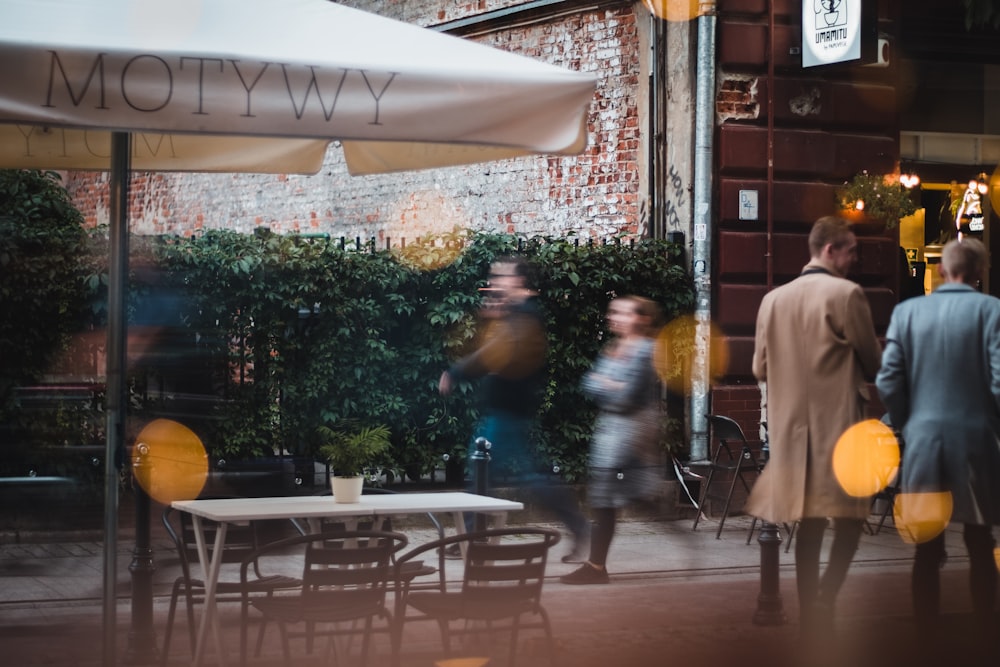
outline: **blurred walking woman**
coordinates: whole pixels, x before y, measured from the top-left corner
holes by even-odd
[[[655,302],[641,297],[627,296],[615,299],[609,304],[606,317],[609,329],[614,338],[604,346],[591,370],[584,376],[582,387],[585,394],[597,404],[599,410],[589,451],[589,477],[587,496],[593,519],[589,559],[573,572],[560,578],[566,584],[601,584],[609,582],[605,563],[614,533],[618,510],[634,500],[651,496],[658,478],[657,457],[660,423],[658,382],[653,363],[653,338],[659,318],[659,308]]]

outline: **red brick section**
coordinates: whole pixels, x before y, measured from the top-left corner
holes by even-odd
[[[759,394],[751,370],[756,312],[768,287],[767,236],[768,183],[768,90],[774,89],[773,218],[771,285],[779,285],[794,278],[808,259],[806,239],[812,220],[835,211],[835,189],[859,171],[892,172],[898,159],[896,102],[890,71],[846,65],[804,71],[797,49],[801,44],[800,1],[774,0],[775,21],[773,50],[769,49],[768,0],[719,0],[718,93],[715,106],[719,123],[717,138],[718,233],[715,240],[713,316],[729,341],[730,363],[726,374],[711,391],[712,411],[736,418],[748,435],[757,433]],[[852,277],[866,287],[878,331],[883,332],[897,300],[897,234],[859,226],[859,263]],[[757,190],[760,218],[756,221],[739,220],[739,190]],[[880,30],[892,31],[890,16],[880,16]],[[768,78],[769,52],[774,56],[774,80]]]
[[[590,145],[583,155],[557,158],[533,157],[470,166],[390,175],[352,178],[348,175],[339,149],[331,148],[322,172],[318,176],[169,174],[136,175],[129,210],[133,234],[192,234],[202,229],[227,228],[248,233],[263,225],[277,232],[328,233],[335,237],[376,239],[380,247],[458,228],[526,234],[604,238],[621,233],[632,235],[643,233],[645,219],[640,207],[639,176],[646,160],[640,155],[638,101],[640,69],[636,5],[568,15],[544,24],[522,26],[474,37],[477,41],[567,68],[595,73],[600,79],[588,122]],[[346,4],[425,26],[518,4],[499,0],[442,3],[438,0],[359,2]],[[69,190],[91,224],[108,221],[106,177],[99,174],[69,175]]]

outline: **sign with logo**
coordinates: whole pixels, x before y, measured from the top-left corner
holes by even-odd
[[[862,0],[802,0],[802,67],[810,67],[859,60],[862,56]]]

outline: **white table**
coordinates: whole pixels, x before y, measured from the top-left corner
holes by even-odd
[[[374,518],[429,513],[452,513],[456,529],[460,534],[465,531],[463,512],[476,512],[494,515],[494,527],[503,527],[507,512],[523,509],[523,503],[462,492],[443,492],[438,493],[411,493],[363,495],[358,503],[335,503],[331,496],[301,496],[173,501],[172,508],[192,515],[197,548],[205,582],[205,606],[199,629],[193,665],[200,666],[204,657],[208,628],[212,627],[220,663],[226,662],[217,619],[215,594],[220,571],[222,547],[224,543],[228,525],[268,519],[302,519],[314,521],[324,518],[354,519],[364,517]],[[211,560],[208,555],[202,520],[209,520],[218,523]]]

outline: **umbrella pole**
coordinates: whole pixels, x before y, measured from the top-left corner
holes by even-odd
[[[130,136],[116,131],[112,136],[112,148],[110,176],[110,249],[106,370],[106,407],[105,492],[103,592],[103,667],[114,667],[116,663],[117,610],[116,606],[117,560],[118,479],[124,456],[124,426],[127,401],[124,373],[126,358],[126,336],[125,299],[128,271],[128,222],[127,218],[130,160]]]

